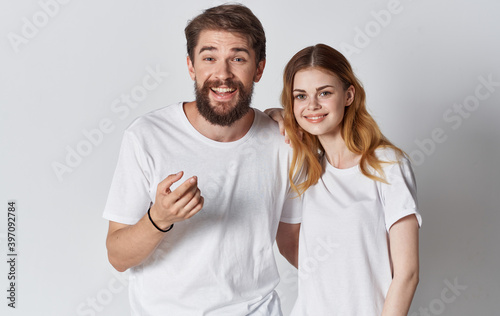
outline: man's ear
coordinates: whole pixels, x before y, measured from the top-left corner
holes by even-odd
[[[355,93],[355,89],[353,85],[352,85],[347,89],[346,94],[346,106],[347,106],[351,105],[354,100]]]
[[[196,77],[195,75],[195,71],[193,63],[190,58],[191,57],[187,56],[187,63],[189,74],[192,80],[194,81]]]
[[[254,82],[259,82],[263,74],[264,68],[265,68],[266,60],[263,60],[259,62],[257,66],[257,70],[255,75],[253,79]]]

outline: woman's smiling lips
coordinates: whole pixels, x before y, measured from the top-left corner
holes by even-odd
[[[319,114],[315,114],[313,115],[309,115],[305,116],[305,115],[303,116],[308,122],[313,123],[318,123],[324,120],[325,118],[328,114],[324,114],[318,115]]]

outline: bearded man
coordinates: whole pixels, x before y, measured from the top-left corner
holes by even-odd
[[[293,216],[282,214],[283,204],[289,193],[288,172],[290,150],[281,137],[276,124],[260,111],[250,107],[253,85],[260,80],[265,66],[265,35],[261,23],[249,9],[242,5],[222,5],[207,10],[189,22],[185,30],[188,55],[187,59],[188,71],[195,84],[196,100],[192,102],[181,102],[159,109],[139,118],[125,131],[118,163],[103,216],[109,221],[107,244],[109,261],[119,271],[130,269],[130,301],[133,315],[281,315],[280,303],[275,288],[279,281],[273,250],[279,222],[285,218],[288,223],[294,220]]]

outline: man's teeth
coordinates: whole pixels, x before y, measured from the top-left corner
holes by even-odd
[[[232,92],[236,90],[235,88],[213,88],[211,89],[215,92],[221,93],[225,93]]]

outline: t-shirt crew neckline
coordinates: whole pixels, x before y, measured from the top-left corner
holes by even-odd
[[[229,142],[221,142],[213,140],[205,136],[195,129],[193,125],[189,121],[183,108],[184,103],[188,102],[181,102],[177,105],[178,109],[180,118],[183,123],[187,128],[191,135],[195,137],[201,141],[210,145],[222,148],[231,148],[236,147],[245,142],[252,137],[255,133],[256,128],[258,120],[260,119],[257,114],[253,108],[250,109],[254,111],[254,119],[250,128],[246,134],[241,138],[235,141]]]
[[[359,164],[356,165],[352,167],[343,169],[337,168],[330,164],[325,155],[323,158],[323,164],[326,165],[325,169],[329,172],[339,175],[344,175],[358,173],[360,172]]]

